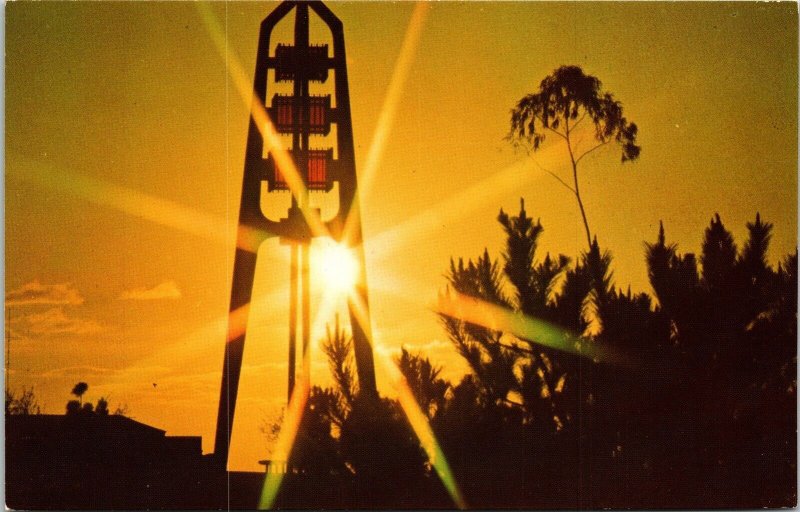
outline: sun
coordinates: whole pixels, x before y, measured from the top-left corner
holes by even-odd
[[[313,248],[311,265],[317,281],[321,283],[324,289],[339,294],[345,294],[354,289],[359,275],[359,266],[356,257],[349,248],[330,239],[325,238],[320,240],[319,246]]]

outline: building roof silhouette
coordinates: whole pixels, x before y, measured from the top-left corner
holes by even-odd
[[[187,503],[186,496],[191,496],[204,467],[200,436],[166,436],[166,431],[121,415],[106,415],[80,412],[66,415],[6,415],[6,464],[7,504],[13,508],[158,508]]]

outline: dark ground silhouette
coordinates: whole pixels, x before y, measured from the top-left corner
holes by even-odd
[[[499,213],[507,244],[500,262],[485,253],[474,260],[454,260],[446,277],[452,290],[561,327],[563,340],[576,345],[573,352],[555,349],[537,340],[442,315],[443,326],[472,371],[458,383],[446,382],[429,358],[403,351],[396,361],[435,433],[468,505],[477,508],[756,508],[796,506],[796,365],[797,253],[787,256],[774,270],[765,259],[772,227],[757,215],[740,250],[717,215],[706,230],[699,259],[667,242],[663,225],[654,242],[645,245],[645,258],[654,295],[620,290],[612,283],[611,256],[596,243],[573,264],[564,256],[537,258],[536,247],[544,228],[529,217],[523,206],[517,216]],[[298,473],[287,475],[288,489],[323,475],[338,492],[324,507],[453,507],[453,503],[424,457],[396,401],[358,403],[346,338],[336,329],[324,344],[336,382],[335,389],[313,388],[290,464]],[[285,503],[303,507],[302,497]],[[576,352],[598,354],[597,358],[580,357]]]
[[[522,207],[516,217],[500,212],[499,221],[506,234],[506,249],[498,261],[485,252],[475,260],[453,260],[446,276],[451,290],[560,327],[575,351],[561,351],[515,333],[491,329],[442,314],[442,325],[472,371],[455,384],[442,379],[438,365],[421,355],[403,351],[395,360],[432,428],[468,506],[476,508],[734,508],[787,507],[796,506],[796,361],[797,253],[788,256],[774,269],[765,259],[772,227],[758,216],[748,225],[749,237],[739,249],[717,215],[705,230],[701,255],[681,254],[660,228],[655,241],[645,245],[645,258],[654,295],[618,290],[611,277],[612,257],[596,243],[573,264],[564,255],[537,257],[536,244],[544,229]],[[76,405],[68,415],[42,415],[12,403],[6,414],[7,506],[30,509],[254,508],[265,476],[257,473],[225,473],[201,454],[199,437],[177,438],[122,416]],[[333,388],[312,387],[275,507],[282,508],[454,508],[454,504],[424,453],[397,400],[359,395],[351,339],[336,325],[323,344],[336,383]],[[576,355],[589,353],[625,355],[624,359],[594,359]]]

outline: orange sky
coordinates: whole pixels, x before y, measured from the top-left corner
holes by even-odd
[[[558,149],[537,154],[538,165],[504,142],[512,105],[558,65],[575,63],[596,76],[622,101],[627,117],[640,125],[641,160],[622,166],[612,150],[586,160],[581,184],[590,222],[602,245],[613,251],[616,284],[648,292],[642,242],[655,239],[659,220],[683,251],[698,251],[703,229],[716,211],[740,242],[756,211],[776,226],[770,255],[773,263],[795,247],[797,239],[797,8],[795,3],[435,3],[421,6],[418,43],[412,36],[399,71],[396,66],[415,4],[403,3],[331,3],[345,27],[357,168],[362,174],[383,111],[387,133],[372,182],[361,193],[373,327],[377,349],[390,354],[402,345],[423,350],[454,379],[463,369],[431,310],[451,256],[477,256],[485,247],[498,256],[503,237],[495,220],[500,207],[516,213],[520,196],[545,228],[540,250],[577,255],[585,242],[578,211],[571,196],[538,166],[565,173]],[[49,413],[60,413],[76,381],[89,382],[88,400],[109,395],[112,406],[127,402],[131,416],[177,435],[202,435],[206,452],[212,448],[249,105],[238,92],[235,69],[240,65],[247,85],[252,77],[259,24],[275,3],[87,3],[14,2],[6,6],[6,295],[12,318],[10,387],[33,386]],[[285,398],[288,250],[271,240],[262,247],[255,291],[259,306],[251,316],[232,451],[232,468],[256,469],[267,448],[257,426],[274,418]],[[327,383],[325,361],[316,357],[313,380]],[[380,391],[391,393],[378,367]]]

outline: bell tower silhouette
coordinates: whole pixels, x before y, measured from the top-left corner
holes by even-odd
[[[343,29],[341,21],[320,1],[284,1],[262,21],[259,38],[250,119],[247,140],[228,325],[213,458],[223,469],[227,466],[246,332],[247,313],[251,300],[259,246],[270,238],[279,237],[281,246],[288,246],[290,251],[289,397],[295,389],[298,294],[302,297],[301,317],[304,376],[308,379],[309,322],[309,248],[313,237],[327,236],[348,246],[358,261],[358,280],[348,299],[348,305],[360,393],[377,397],[371,339],[365,263],[358,198]],[[278,193],[290,193],[292,198],[287,217],[274,221],[267,218],[261,211],[263,181],[266,185],[266,200]],[[309,206],[309,191],[331,194],[338,187],[338,211],[332,219],[323,222],[320,210]],[[291,44],[277,44],[274,54],[270,54],[270,37],[275,26],[294,9],[295,13],[294,40]],[[309,45],[309,11],[317,15],[330,30],[333,43],[332,56],[327,45]],[[332,148],[311,149],[309,137],[329,135],[332,124],[336,126],[336,159]],[[292,82],[292,95],[275,94],[267,104],[270,69],[275,82]],[[309,83],[325,83],[333,69],[333,105],[331,95],[309,95]],[[271,133],[291,136],[292,147],[284,151],[264,140]],[[238,327],[233,315],[238,315],[245,327]],[[301,286],[298,293],[298,276]]]

